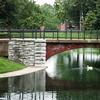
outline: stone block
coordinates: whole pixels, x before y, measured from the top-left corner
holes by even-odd
[[[24,63],[26,65],[34,65],[35,63],[40,65],[41,64],[45,64],[46,58],[46,40],[39,39],[38,41],[38,39],[34,40],[30,39],[31,40],[26,40],[26,38],[23,42],[23,40],[17,40],[19,39],[11,41],[9,43],[9,52],[8,50],[9,54],[9,58],[13,60],[19,59],[19,61]]]

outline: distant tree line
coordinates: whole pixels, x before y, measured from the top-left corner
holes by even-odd
[[[57,29],[57,26],[61,23],[74,23],[76,26],[83,27],[86,29],[100,29],[100,0],[56,0],[54,6],[52,6],[48,4],[41,5],[41,6],[36,4],[34,0],[0,0],[0,28],[5,28],[9,29],[12,28],[19,28],[40,29],[41,26],[44,26],[46,30],[47,29]]]
[[[50,29],[54,29],[56,28],[58,23],[59,23],[59,20],[55,15],[54,7],[50,5],[46,4],[45,4],[41,6],[36,4],[34,0],[0,0],[0,28],[8,28],[6,29],[15,28],[19,28],[40,29],[41,26],[45,26],[45,28]]]

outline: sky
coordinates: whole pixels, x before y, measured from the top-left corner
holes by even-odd
[[[55,0],[33,0],[36,1],[37,4],[43,5],[45,3],[53,5]]]

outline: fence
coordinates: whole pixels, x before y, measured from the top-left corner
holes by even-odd
[[[78,30],[68,30],[64,31],[54,30],[46,30],[42,31],[40,30],[26,29],[14,29],[8,30],[2,29],[4,30],[0,30],[0,38],[10,38],[8,39],[17,38],[23,38],[21,39],[28,38],[33,38],[37,39],[35,38],[51,39],[58,39],[56,40],[61,39],[71,39],[69,40],[76,39],[84,39],[82,40],[89,39],[96,39],[96,40],[100,39],[100,30],[86,30],[82,31]]]

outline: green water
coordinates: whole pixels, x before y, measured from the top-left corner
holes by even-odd
[[[55,91],[56,99],[51,99],[54,100],[99,100],[100,98],[100,48],[80,48],[82,49],[77,49],[69,51],[66,51],[62,53],[56,55],[50,58],[47,62],[48,69],[46,70],[47,72],[47,80],[46,82],[47,86],[47,90],[51,90]]]
[[[0,100],[100,100],[100,48],[80,48],[82,49],[77,49],[61,53],[54,56],[49,59],[48,60],[46,64],[49,67],[45,70],[47,71],[42,70],[34,73],[22,76],[0,79]]]
[[[52,57],[47,61],[47,65],[48,67],[47,72],[49,76],[49,77],[54,78],[61,80],[77,81],[78,82],[95,82],[100,83],[100,76],[99,78],[100,74],[100,49],[86,48],[80,48],[82,49],[78,49],[64,52],[59,54]]]

